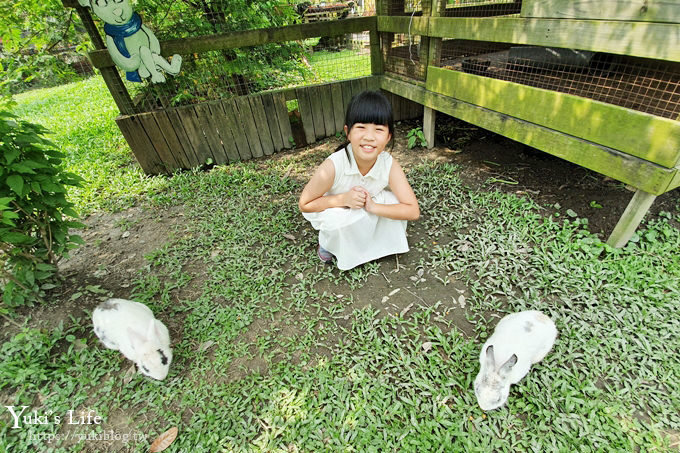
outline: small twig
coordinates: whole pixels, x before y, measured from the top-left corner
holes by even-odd
[[[405,290],[418,299],[422,302],[425,303],[425,302],[422,298],[411,291],[408,288],[404,287]]]
[[[382,271],[381,273],[382,275],[388,283],[392,283],[391,282]]]
[[[399,263],[399,255],[397,254],[395,255],[396,259],[396,272],[398,272],[400,268]]]
[[[0,314],[0,316],[10,323],[21,329],[23,329],[23,326],[19,324],[10,318],[3,314]]]

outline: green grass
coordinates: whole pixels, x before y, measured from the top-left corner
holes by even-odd
[[[283,159],[242,163],[204,173],[188,172],[161,180],[163,189],[149,191],[143,202],[151,208],[184,207],[182,231],[150,255],[134,282],[134,299],[147,303],[159,318],[175,322],[181,335],[173,338],[174,359],[168,379],[161,383],[136,375],[127,385],[122,379],[130,363],[98,345],[88,319],[75,319],[57,330],[31,328],[4,343],[0,349],[0,394],[3,404],[26,405],[38,411],[89,408],[108,421],[121,413],[129,414],[129,430],[149,437],[127,444],[131,450],[146,451],[151,440],[171,426],[179,426],[179,437],[167,451],[671,451],[680,433],[680,339],[678,323],[680,292],[680,208],[649,220],[626,248],[614,251],[588,232],[586,219],[558,217],[526,198],[500,192],[469,189],[458,177],[459,168],[445,163],[423,163],[408,173],[424,214],[417,227],[430,236],[412,244],[413,253],[422,253],[428,281],[459,281],[467,287],[467,317],[476,329],[473,339],[442,320],[440,310],[446,301],[423,300],[404,315],[386,315],[373,306],[357,309],[351,292],[383,278],[374,262],[345,273],[319,264],[311,248],[315,235],[298,212],[295,200],[304,183],[288,176],[290,168],[301,164],[297,155]],[[543,310],[554,319],[560,332],[553,351],[518,384],[512,387],[508,405],[485,415],[477,406],[471,384],[478,369],[479,348],[497,321],[492,315],[530,308]],[[7,411],[0,414],[0,443],[9,451],[43,451],[46,442],[35,440],[38,434],[65,434],[65,428],[49,424],[11,430]],[[54,451],[79,451],[85,444],[54,443]],[[124,206],[114,191],[104,205]]]
[[[52,132],[48,137],[58,148],[67,154],[65,161],[67,169],[86,179],[82,188],[71,190],[70,195],[80,213],[89,213],[97,209],[116,210],[131,206],[143,194],[163,186],[165,178],[149,178],[143,174],[114,120],[119,113],[101,77],[93,77],[84,81],[47,89],[35,90],[13,97],[19,106],[13,112],[22,119],[42,125]]]

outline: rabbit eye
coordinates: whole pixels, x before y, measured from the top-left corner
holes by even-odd
[[[165,355],[161,349],[159,349],[156,351],[160,354],[161,358],[161,362],[163,365],[167,365],[168,361],[167,357]]]
[[[149,369],[144,366],[142,366],[142,369],[147,373],[151,372],[149,370]]]

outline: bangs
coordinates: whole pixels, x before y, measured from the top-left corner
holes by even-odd
[[[387,125],[391,133],[393,132],[393,115],[391,105],[385,96],[379,92],[375,91],[365,91],[354,96],[349,103],[346,114],[345,123],[350,130],[355,123],[372,123],[378,125]]]

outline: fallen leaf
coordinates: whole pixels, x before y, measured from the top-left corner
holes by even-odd
[[[178,427],[173,427],[168,430],[157,437],[152,443],[149,451],[152,453],[160,452],[168,448],[176,438],[178,434]]]
[[[128,369],[125,374],[123,381],[124,385],[127,385],[132,379],[136,372],[136,368],[134,364],[132,364]]]
[[[400,312],[400,316],[402,317],[412,308],[414,304],[412,303],[410,304]]]
[[[295,242],[296,238],[294,235],[286,233],[283,234],[284,238],[288,239]]]
[[[392,296],[400,291],[400,288],[397,288],[395,289],[388,294],[388,296]]]
[[[208,340],[200,345],[199,347],[199,351],[204,351],[211,347],[211,346],[215,344],[215,342],[211,340]]]
[[[389,298],[388,296],[384,296],[382,299],[381,303],[383,303],[383,304],[390,299]]]
[[[423,352],[427,353],[428,351],[432,349],[433,343],[431,342],[426,342],[422,344]]]

